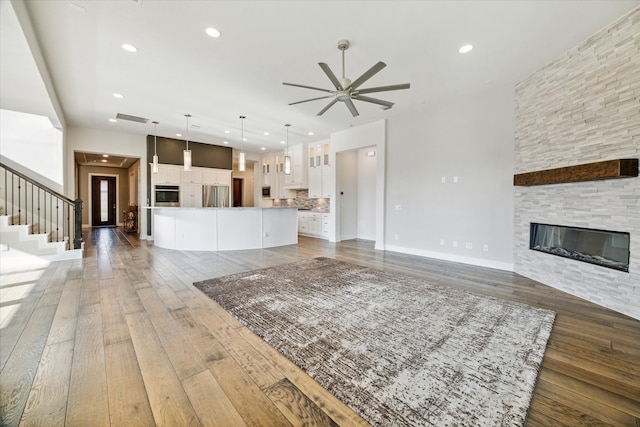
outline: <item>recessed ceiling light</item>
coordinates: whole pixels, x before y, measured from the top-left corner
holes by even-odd
[[[266,150],[266,147],[261,147],[261,150],[264,151]]]
[[[309,136],[313,136],[314,134],[315,133],[311,131],[309,132],[308,133]]]
[[[230,143],[227,141],[223,141],[223,144],[227,145]]]
[[[107,158],[110,156],[107,154],[103,154],[102,157]]]
[[[117,121],[117,120],[113,118],[111,118],[107,120],[111,121],[109,122],[116,123]]]
[[[137,52],[137,48],[134,46],[130,44],[125,44],[127,43],[123,44],[121,46],[125,51],[133,53]]]
[[[109,161],[105,159],[103,159],[102,158],[101,162],[105,163]]]
[[[118,99],[122,99],[125,97],[122,94],[118,93],[114,93],[113,96]]]
[[[461,46],[459,49],[459,53],[463,53],[462,54],[470,52],[473,48],[474,47],[470,44],[468,44]]]
[[[229,130],[225,130],[224,132],[225,134],[229,134],[231,132]]]
[[[242,141],[246,142],[247,140],[247,138],[243,138]]]
[[[267,136],[269,135],[269,132],[264,132],[264,135]]]
[[[217,38],[221,36],[221,32],[217,29],[212,27],[208,27],[205,31],[207,35],[211,36],[209,37]]]
[[[281,141],[281,144],[285,144],[286,142],[285,141]]]
[[[180,137],[183,135],[180,133],[176,133],[176,136]]]

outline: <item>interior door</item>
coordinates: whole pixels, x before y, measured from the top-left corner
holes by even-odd
[[[106,176],[92,176],[92,204],[91,208],[92,216],[92,226],[116,226],[116,177]]]
[[[241,207],[242,205],[243,182],[243,179],[235,178],[233,180],[233,207]]]

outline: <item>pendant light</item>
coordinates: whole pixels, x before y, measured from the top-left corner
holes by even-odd
[[[155,121],[153,121],[154,127],[154,151],[152,169],[152,173],[157,174],[158,172],[158,165],[157,144],[157,124],[159,124],[159,122]]]
[[[189,150],[189,118],[192,116],[189,114],[185,114],[186,119],[187,123],[186,138],[186,148],[184,151],[183,164],[184,162],[184,171],[190,171],[192,166],[192,159],[191,150]]]
[[[287,132],[286,146],[286,150],[284,158],[284,172],[287,176],[291,174],[291,157],[289,151],[289,130],[290,124],[285,124],[285,125]]]
[[[245,153],[243,149],[243,144],[244,140],[243,133],[243,122],[246,117],[247,116],[238,116],[241,120],[241,150],[239,154],[238,165],[238,169],[241,173],[245,171],[245,166],[246,161],[245,157]]]

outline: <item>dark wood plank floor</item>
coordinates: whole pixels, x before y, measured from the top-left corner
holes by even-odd
[[[117,229],[87,230],[85,258],[81,261],[64,261],[45,266],[3,268],[0,285],[0,425],[141,426],[149,425],[184,426],[287,426],[352,426],[368,424],[191,285],[195,281],[322,255],[366,266],[418,276],[437,283],[554,310],[558,313],[528,416],[529,426],[570,425],[640,426],[640,322],[509,272],[469,266],[396,253],[375,251],[370,242],[352,241],[335,244],[302,236],[298,245],[262,250],[211,253],[162,250]]]

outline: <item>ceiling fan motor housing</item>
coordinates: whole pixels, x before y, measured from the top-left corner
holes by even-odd
[[[350,44],[348,40],[344,39],[342,39],[338,41],[338,49],[343,51],[349,48]]]

